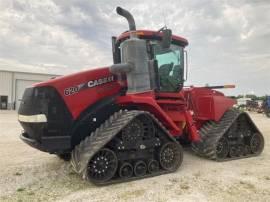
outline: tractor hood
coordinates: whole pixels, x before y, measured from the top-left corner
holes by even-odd
[[[67,107],[72,115],[73,119],[76,119],[80,114],[83,111],[89,106],[102,99],[116,94],[120,91],[121,87],[120,83],[118,81],[117,76],[110,73],[109,68],[103,66],[103,68],[88,70],[64,76],[61,76],[44,82],[38,83],[33,85],[33,88],[38,89],[50,88],[55,90],[64,103]]]

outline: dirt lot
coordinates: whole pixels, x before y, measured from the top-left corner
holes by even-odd
[[[190,151],[185,151],[183,164],[179,170],[175,173],[132,182],[112,185],[103,187],[96,187],[89,183],[82,181],[72,170],[69,164],[57,158],[56,156],[41,152],[32,148],[25,144],[19,139],[19,135],[21,128],[16,120],[17,116],[15,112],[0,111],[0,201],[161,201],[159,202],[168,201],[270,201],[270,148],[267,146],[270,141],[270,120],[260,114],[251,114],[253,119],[264,134],[266,143],[264,152],[259,157],[227,162],[219,163],[203,159],[193,155]]]

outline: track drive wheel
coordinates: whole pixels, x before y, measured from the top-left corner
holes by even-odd
[[[178,169],[181,164],[183,160],[183,150],[180,144],[173,142],[167,142],[169,143],[165,143],[161,148],[159,154],[159,159],[161,167],[166,170],[170,171],[174,171]]]
[[[155,128],[153,122],[149,117],[142,115],[138,117],[137,117],[128,124],[122,131],[122,140],[127,144],[136,144],[137,141],[145,140],[146,139],[150,139],[154,137],[155,132]]]
[[[117,170],[118,164],[118,160],[116,155],[112,150],[105,148],[97,152],[89,162],[87,167],[88,179],[94,183],[100,183],[105,182],[111,179],[115,174]]]

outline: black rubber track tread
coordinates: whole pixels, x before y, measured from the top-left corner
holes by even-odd
[[[87,137],[83,140],[74,149],[71,154],[71,164],[75,172],[82,176],[83,179],[88,180],[87,170],[87,166],[90,159],[101,149],[115,137],[127,124],[138,116],[144,114],[150,116],[153,120],[167,136],[172,142],[176,142],[178,145],[178,142],[171,136],[169,132],[151,113],[143,111],[135,110],[130,111],[126,110],[121,110],[116,112],[112,115],[98,128]],[[118,179],[100,183],[94,183],[97,185],[102,185],[123,182],[154,176],[163,174],[171,172],[163,170],[159,172],[138,177],[133,177],[126,179]],[[180,143],[179,145],[182,151]]]
[[[219,122],[210,121],[205,124],[200,130],[199,132],[201,139],[201,141],[192,143],[192,150],[199,156],[213,160],[220,161],[226,161],[244,158],[255,156],[257,156],[261,153],[253,154],[249,154],[244,156],[229,158],[221,159],[217,158],[216,153],[216,148],[219,141],[222,138],[237,119],[239,116],[244,114],[249,120],[253,128],[261,135],[262,135],[247,113],[239,111],[238,109],[233,108],[225,112],[225,113]]]

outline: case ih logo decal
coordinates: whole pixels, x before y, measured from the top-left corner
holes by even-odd
[[[114,80],[114,76],[108,76],[110,77],[106,77],[94,80],[91,80],[86,83],[83,83],[76,86],[69,87],[65,89],[64,90],[64,95],[67,96],[77,93],[81,90],[89,88],[91,88],[101,85],[111,82],[115,81]]]

